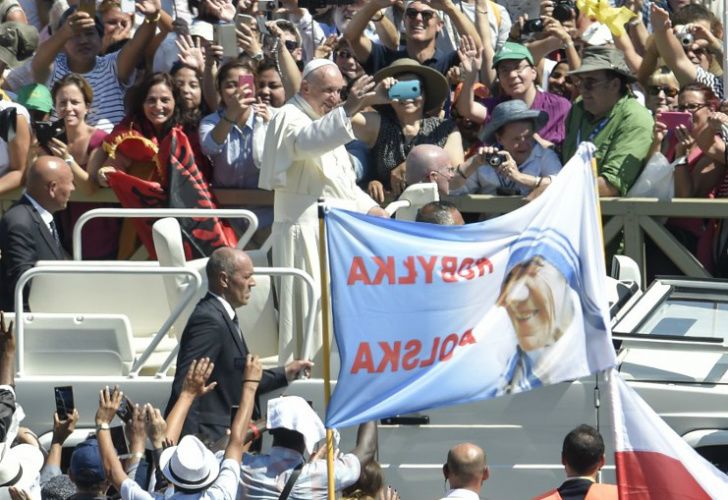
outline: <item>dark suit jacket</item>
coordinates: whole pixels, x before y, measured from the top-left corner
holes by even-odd
[[[24,196],[6,212],[0,221],[0,307],[5,311],[14,311],[13,297],[16,283],[23,272],[34,266],[38,260],[64,260],[66,256],[56,243],[50,231],[27,197]],[[25,287],[24,300],[26,310],[29,287]]]
[[[192,361],[207,356],[214,362],[215,366],[208,383],[214,381],[218,383],[213,391],[195,401],[188,415],[181,435],[203,433],[215,441],[223,436],[230,423],[230,408],[234,405],[239,405],[245,362],[249,350],[237,327],[229,317],[224,307],[216,297],[208,293],[197,305],[190,317],[182,335],[172,392],[165,411],[165,416],[169,413],[179,397],[186,374]],[[279,367],[272,370],[264,370],[257,394],[263,394],[287,385],[284,367]],[[254,419],[259,415],[257,399]]]

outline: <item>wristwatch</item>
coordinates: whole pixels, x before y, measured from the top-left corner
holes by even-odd
[[[264,56],[262,52],[259,52],[255,54],[251,56],[250,56],[252,60],[259,62],[261,62],[264,58]]]

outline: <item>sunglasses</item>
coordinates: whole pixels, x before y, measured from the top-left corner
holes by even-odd
[[[285,47],[286,47],[289,52],[293,51],[299,48],[299,46],[298,42],[289,40],[284,42]]]
[[[707,106],[707,103],[692,103],[688,104],[685,104],[677,106],[677,109],[682,112],[683,112],[687,111],[693,113]]]
[[[416,20],[418,15],[421,15],[423,22],[428,23],[435,15],[435,11],[426,10],[424,11],[419,11],[413,8],[409,8],[405,10],[405,16],[412,20]]]
[[[354,57],[352,53],[350,51],[346,50],[340,50],[336,52],[337,57],[339,57],[345,59],[352,58]]]
[[[648,89],[649,94],[655,96],[659,95],[660,92],[664,92],[667,97],[675,97],[678,93],[678,89],[666,86],[649,86]]]

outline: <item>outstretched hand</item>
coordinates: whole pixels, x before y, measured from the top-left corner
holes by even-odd
[[[198,360],[193,360],[189,368],[183,383],[182,392],[185,392],[197,398],[205,395],[212,391],[217,386],[217,382],[214,381],[206,385],[207,381],[211,375],[215,365],[208,357],[204,357]]]
[[[373,77],[369,75],[364,75],[354,82],[350,90],[346,102],[342,105],[347,115],[348,116],[352,116],[375,100],[377,94],[375,90],[376,85]]]

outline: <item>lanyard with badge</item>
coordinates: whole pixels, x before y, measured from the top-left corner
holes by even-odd
[[[611,118],[609,116],[602,119],[589,134],[586,140],[588,142],[593,142],[594,138],[603,130]],[[576,143],[577,145],[581,143],[581,126],[577,133]]]

